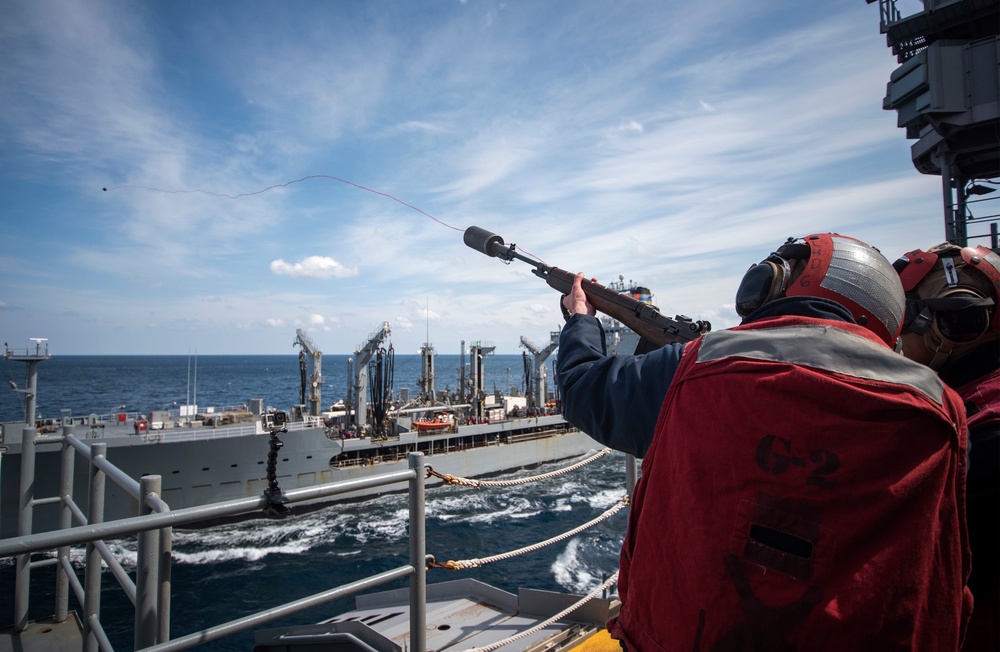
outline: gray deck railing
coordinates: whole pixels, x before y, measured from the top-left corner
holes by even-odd
[[[409,482],[409,564],[174,639],[169,638],[172,528],[258,511],[269,505],[267,497],[246,498],[171,511],[160,498],[160,476],[145,476],[137,482],[106,460],[104,443],[86,444],[75,437],[74,426],[65,426],[60,437],[38,437],[34,428],[24,428],[22,451],[19,536],[0,540],[0,557],[16,557],[14,620],[16,631],[23,631],[28,623],[30,570],[57,564],[54,620],[61,623],[68,618],[68,591],[72,588],[83,611],[83,649],[88,652],[113,650],[100,621],[101,569],[102,559],[135,607],[134,649],[143,652],[163,652],[184,650],[265,624],[265,623],[406,577],[410,577],[410,649],[421,652],[426,648],[426,599],[425,468],[422,453],[409,453],[409,470],[282,492],[289,503],[309,501],[367,488]],[[36,498],[33,493],[36,445],[62,442],[62,465],[59,496]],[[141,515],[103,523],[104,487],[109,478],[139,501]],[[104,539],[137,536],[137,565],[134,583],[106,546]],[[75,455],[83,456],[90,464],[89,512],[86,516],[72,498]],[[31,535],[34,506],[61,503],[63,508],[59,530]],[[83,582],[69,561],[70,546],[86,544]],[[631,495],[638,477],[637,460],[629,454],[626,458],[626,490]],[[31,554],[56,550],[56,558],[32,562]]]
[[[23,631],[28,625],[30,571],[35,568],[57,564],[54,620],[62,623],[68,616],[68,592],[71,587],[83,609],[84,651],[113,651],[100,620],[101,570],[102,558],[135,606],[134,649],[149,652],[164,652],[188,649],[289,615],[405,577],[410,577],[410,643],[413,650],[424,651],[426,640],[426,561],[424,473],[423,453],[409,453],[409,470],[282,492],[288,503],[314,500],[361,489],[409,482],[409,564],[210,628],[171,640],[169,631],[172,528],[262,510],[270,504],[266,497],[246,498],[171,511],[159,496],[160,476],[145,476],[138,482],[106,460],[104,443],[85,444],[74,435],[74,426],[64,426],[62,436],[38,437],[35,428],[25,428],[22,435],[19,536],[0,540],[0,557],[16,557],[14,615],[14,631]],[[62,459],[59,497],[34,497],[35,446],[45,443],[62,443]],[[139,500],[141,515],[103,523],[104,490],[108,478]],[[135,583],[109,551],[104,539],[137,535],[137,566]],[[75,458],[78,453],[90,463],[89,508],[86,516],[72,497]],[[61,503],[60,530],[31,534],[34,506]],[[70,546],[86,544],[84,579],[81,583],[69,559]],[[56,551],[55,559],[31,561],[32,553]]]

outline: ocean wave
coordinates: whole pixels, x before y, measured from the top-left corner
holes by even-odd
[[[174,563],[194,565],[212,564],[230,561],[255,562],[259,561],[272,554],[300,554],[306,552],[311,548],[308,544],[291,544],[280,546],[273,546],[264,548],[250,547],[213,548],[189,553],[175,550],[173,554]]]
[[[398,509],[378,516],[360,519],[344,529],[338,537],[338,543],[341,536],[348,540],[352,539],[358,544],[364,544],[382,540],[388,541],[401,539],[406,534],[409,518],[408,509]]]
[[[606,510],[621,501],[623,494],[622,490],[617,488],[606,489],[580,497],[581,501],[596,509]]]
[[[609,541],[591,537],[586,539],[575,537],[568,541],[565,547],[552,564],[550,570],[556,583],[571,593],[586,594],[602,584],[618,567],[617,548],[613,543],[614,551],[608,548]]]
[[[471,514],[464,518],[463,522],[474,524],[490,524],[510,518],[515,518],[530,512],[538,513],[538,511],[528,499],[515,499],[505,505],[498,505],[491,511],[484,511]]]
[[[595,587],[600,584],[591,572],[587,569],[581,553],[581,542],[579,538],[572,538],[553,563],[551,569],[557,583],[572,593],[587,593]]]

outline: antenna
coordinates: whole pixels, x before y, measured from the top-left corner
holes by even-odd
[[[187,375],[186,379],[187,381],[185,403],[185,414],[187,417],[188,421],[191,421],[191,347],[188,348],[187,371]]]

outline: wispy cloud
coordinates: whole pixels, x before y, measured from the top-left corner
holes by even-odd
[[[273,274],[295,277],[320,279],[335,278],[343,278],[357,275],[359,269],[346,267],[332,258],[323,256],[309,256],[296,263],[288,263],[281,259],[274,260],[270,263],[269,267]]]
[[[891,256],[940,240],[939,181],[916,174],[909,161],[908,143],[880,102],[895,61],[883,43],[875,7],[823,0],[805,9],[780,2],[648,3],[584,0],[570,5],[388,2],[382,5],[304,2],[293,10],[267,3],[190,5],[183,14],[168,4],[135,5],[118,0],[66,3],[42,1],[10,5],[0,32],[0,193],[5,203],[4,303],[6,339],[49,333],[62,350],[84,353],[111,328],[133,352],[185,350],[194,337],[218,352],[286,352],[288,329],[299,326],[323,332],[323,351],[350,351],[373,327],[390,318],[401,349],[416,349],[431,322],[441,350],[452,350],[462,338],[494,340],[503,351],[516,352],[520,334],[539,341],[558,325],[557,297],[522,264],[504,266],[463,246],[460,231],[473,223],[488,228],[549,263],[610,281],[624,275],[649,285],[667,310],[734,324],[730,298],[743,270],[788,235],[835,229],[870,241]],[[337,176],[376,190],[378,195],[327,178],[256,192],[306,175]],[[140,329],[120,317],[147,314]],[[435,216],[453,231],[389,196]]]

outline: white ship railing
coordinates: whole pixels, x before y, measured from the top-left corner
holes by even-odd
[[[135,431],[128,424],[142,418],[140,414],[121,412],[127,418],[121,421],[101,415],[97,415],[42,419],[35,424],[40,424],[39,435],[51,436],[65,426],[73,425],[83,429],[81,438],[138,437],[146,443],[196,441],[222,439],[268,433],[259,427],[259,419],[241,424],[188,426],[183,421],[166,428],[150,428],[140,431]],[[302,421],[288,422],[285,427],[289,431],[294,431],[325,427],[321,417],[305,415]]]
[[[264,435],[268,434],[252,424],[240,426],[228,426],[216,428],[199,427],[195,429],[189,428],[177,428],[150,430],[141,435],[142,440],[148,443],[157,443],[213,440],[247,436],[258,434]]]
[[[265,510],[271,503],[266,496],[233,500],[172,511],[159,495],[161,476],[145,476],[137,482],[105,459],[105,442],[84,443],[75,436],[75,426],[64,426],[62,436],[39,437],[34,428],[24,428],[22,436],[19,536],[0,540],[0,557],[16,557],[14,615],[14,634],[24,632],[28,626],[30,570],[57,564],[54,622],[63,623],[69,618],[68,591],[72,588],[82,609],[83,651],[114,652],[101,623],[101,562],[105,562],[135,607],[134,649],[141,652],[172,652],[188,649],[409,576],[409,649],[422,652],[426,649],[426,570],[435,559],[426,552],[425,517],[425,481],[427,469],[422,452],[408,453],[409,469],[282,492],[287,503],[310,501],[369,488],[408,482],[409,538],[409,564],[174,639],[170,639],[170,605],[172,528]],[[34,497],[35,451],[39,444],[62,443],[62,464],[59,497]],[[107,478],[122,487],[139,502],[141,515],[103,523],[104,492]],[[134,583],[109,550],[103,540],[137,535],[137,565]],[[72,497],[75,454],[83,456],[90,464],[89,513],[85,515]],[[31,535],[34,506],[60,503],[63,509],[58,530]],[[82,583],[70,561],[70,546],[86,544],[84,576]],[[638,476],[636,458],[626,455],[626,487],[630,498]],[[33,562],[31,555],[55,550],[55,557]]]
[[[196,441],[213,440],[256,435],[267,435],[268,433],[258,428],[256,423],[237,426],[202,427],[190,429],[182,427],[152,430],[146,432],[141,435],[142,439],[149,443]],[[322,421],[316,422],[303,421],[287,423],[284,427],[290,432],[299,431],[323,426]]]

